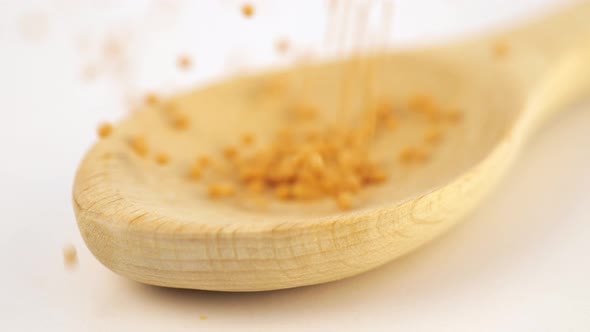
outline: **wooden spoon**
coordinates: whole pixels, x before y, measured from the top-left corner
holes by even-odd
[[[309,84],[302,96],[323,110],[334,109],[342,91],[335,88],[353,60],[297,68],[278,73],[235,79],[174,98],[166,104],[176,106],[189,117],[190,128],[182,132],[167,125],[170,114],[160,108],[147,106],[119,125],[112,136],[97,143],[82,161],[74,186],[74,205],[80,231],[90,250],[105,265],[118,274],[144,283],[171,287],[229,291],[254,291],[280,289],[327,282],[352,276],[379,266],[426,243],[448,229],[475,207],[506,170],[536,126],[550,114],[590,91],[590,3],[585,2],[539,22],[497,36],[429,50],[362,58],[379,66],[374,78],[376,94],[395,100],[402,100],[415,93],[429,94],[442,103],[464,110],[464,119],[460,125],[449,130],[437,153],[422,167],[393,166],[391,179],[385,184],[363,192],[356,208],[348,212],[340,212],[332,202],[274,203],[257,210],[236,199],[213,201],[206,197],[204,185],[186,180],[187,167],[200,153],[213,154],[244,131],[253,131],[262,139],[285,120],[277,109],[288,106],[289,87],[305,76]],[[135,135],[145,135],[149,149],[148,156],[141,158],[131,151],[128,140]],[[383,156],[394,155],[409,134],[377,143]],[[154,154],[165,150],[170,156],[170,163],[163,166],[154,162]],[[278,87],[274,94],[263,90],[270,86]],[[363,89],[352,82],[354,91]]]

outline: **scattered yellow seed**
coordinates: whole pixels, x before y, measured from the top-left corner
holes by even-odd
[[[218,184],[213,184],[209,186],[208,193],[209,193],[209,197],[214,198],[220,198],[227,197],[231,196],[235,194],[235,188],[232,184],[226,183],[216,183]]]
[[[372,168],[369,173],[368,172],[365,176],[365,180],[369,182],[367,183],[373,184],[377,184],[386,181],[387,177],[386,173],[382,170],[379,168]]]
[[[203,321],[208,319],[208,316],[202,315],[198,317],[200,318],[199,319]]]
[[[195,165],[191,168],[190,173],[190,178],[195,181],[200,179],[202,176],[202,169],[199,165]]]
[[[289,87],[289,82],[286,78],[282,77],[272,77],[261,81],[259,87],[259,92],[261,97],[266,98],[268,97],[273,98],[283,96]]]
[[[176,103],[172,102],[166,102],[162,107],[161,109],[166,113],[173,116],[177,114],[178,110],[178,106]]]
[[[508,54],[510,50],[509,45],[504,41],[498,41],[496,42],[495,42],[492,48],[493,54],[496,59],[501,59],[505,58]]]
[[[294,183],[290,189],[293,197],[299,200],[306,200],[310,199],[311,193],[311,192],[306,184],[300,183]]]
[[[159,98],[156,94],[152,93],[148,93],[145,97],[145,103],[150,106],[155,106],[159,104],[160,100]]]
[[[321,138],[321,135],[319,131],[317,130],[310,130],[305,134],[305,138],[307,141],[311,143],[316,142]]]
[[[426,161],[430,158],[430,154],[427,150],[423,149],[417,149],[414,154],[414,160],[417,162],[424,162]]]
[[[205,167],[212,165],[207,171],[206,181],[211,176],[228,182],[206,182],[208,194],[211,198],[221,198],[238,194],[237,198],[273,197],[284,200],[304,200],[320,198],[333,198],[342,211],[352,209],[354,195],[366,187],[379,184],[387,180],[388,172],[370,157],[373,153],[371,144],[381,131],[398,129],[411,111],[417,115],[407,117],[415,124],[430,126],[424,133],[422,144],[400,150],[399,158],[402,162],[417,163],[428,160],[433,147],[424,143],[435,144],[441,140],[446,122],[454,123],[463,119],[459,111],[444,111],[432,96],[424,94],[413,96],[407,100],[407,107],[397,107],[386,99],[371,101],[367,111],[358,118],[351,116],[332,124],[313,122],[323,115],[322,110],[308,104],[298,105],[286,110],[289,114],[291,122],[280,131],[275,140],[258,150],[243,148],[254,144],[257,138],[251,133],[243,133],[235,146],[222,147],[220,158],[210,159],[205,156],[198,158],[188,171],[191,180],[202,179]],[[178,129],[188,129],[190,117],[180,112],[177,105],[165,99],[161,101],[155,93],[145,95],[145,104],[158,108],[171,127]],[[278,74],[269,80],[261,80],[256,93],[264,96],[283,94],[289,90],[292,79]],[[140,156],[148,156],[148,145],[144,137],[138,136],[129,139],[130,148]],[[180,70],[190,70],[193,66],[193,60],[187,55],[179,55],[176,64]],[[290,50],[289,41],[285,38],[276,40],[274,45],[276,53],[285,54]],[[497,42],[493,47],[494,55],[504,57],[510,50],[505,42]],[[245,18],[251,18],[256,14],[252,3],[244,2],[240,9]],[[162,152],[154,156],[156,162],[162,165],[170,163],[170,157]],[[98,130],[99,137],[110,137],[113,127],[108,124]],[[309,53],[303,55],[308,63],[311,58]],[[416,135],[420,135],[422,131],[416,131]]]
[[[63,248],[63,254],[64,264],[66,268],[73,268],[77,266],[78,264],[77,250],[76,249],[73,245],[68,245]]]
[[[113,127],[111,124],[107,123],[104,123],[100,125],[98,129],[98,136],[101,138],[105,138],[109,137],[112,133],[113,131]]]
[[[348,174],[347,176],[343,178],[342,188],[350,191],[354,193],[358,192],[361,189],[362,185],[361,179],[357,176],[353,174]],[[369,183],[377,183],[382,181],[376,181],[374,180],[376,179],[378,180],[378,174],[373,174],[372,176],[368,177]],[[383,179],[385,179],[384,174],[383,175]]]
[[[294,109],[295,115],[297,119],[303,121],[307,121],[315,119],[317,117],[318,113],[317,109],[315,107],[307,105],[303,105],[305,106],[300,106]]]
[[[282,164],[270,169],[267,175],[268,178],[271,182],[276,183],[288,182],[292,180],[294,178],[295,174],[295,170],[290,167],[286,165]]]
[[[244,4],[242,7],[242,13],[245,17],[250,18],[254,15],[254,7],[250,4]]]
[[[156,156],[156,162],[161,165],[169,164],[170,158],[167,154],[163,153],[161,153]]]
[[[434,104],[433,100],[430,96],[424,95],[418,95],[411,97],[408,102],[408,106],[411,111],[426,113],[432,110],[434,106]]]
[[[172,123],[175,128],[179,130],[186,130],[189,126],[190,122],[188,116],[181,114],[176,114],[173,118]]]
[[[130,143],[131,147],[138,156],[143,157],[147,155],[148,153],[148,146],[146,141],[144,137],[142,136],[134,136],[130,141]]]
[[[407,147],[403,149],[402,149],[399,156],[400,160],[401,161],[407,163],[412,162],[416,160],[417,148],[415,147]]]
[[[384,121],[386,121],[385,123],[388,129],[392,131],[397,129],[399,125],[399,121],[395,116],[391,115]]]
[[[258,179],[256,180],[250,181],[247,185],[247,190],[252,193],[261,193],[263,192],[265,188],[265,184],[263,180]]]
[[[259,179],[264,175],[264,170],[261,168],[254,165],[249,165],[251,166],[244,166],[240,168],[239,173],[240,179],[243,181],[250,181],[254,180]]]
[[[423,162],[427,161],[430,157],[430,156],[429,152],[425,149],[416,147],[408,147],[404,149],[403,149],[401,153],[400,154],[400,161],[406,163],[419,162]]]
[[[197,165],[202,168],[209,166],[211,164],[211,160],[206,156],[200,156],[197,160]]]
[[[224,148],[223,153],[224,157],[229,160],[235,160],[238,154],[238,152],[236,148],[232,146],[228,146]]]
[[[178,58],[177,63],[178,67],[182,70],[190,70],[192,66],[192,59],[187,55],[183,55]]]
[[[450,111],[445,114],[445,116],[446,120],[452,123],[457,123],[463,120],[463,116],[462,112],[456,110],[454,111]]]
[[[352,207],[352,196],[350,193],[346,192],[340,192],[336,197],[336,201],[340,209],[345,210],[350,210]]]
[[[441,129],[437,127],[432,127],[434,128],[431,128],[425,133],[424,138],[425,142],[432,144],[436,144],[440,142],[442,138],[442,133]]]
[[[316,129],[301,131],[295,131],[288,126],[279,131],[276,139],[270,146],[242,159],[236,159],[237,150],[232,146],[224,149],[224,154],[233,164],[228,166],[228,174],[237,174],[236,190],[244,189],[251,194],[259,194],[268,190],[273,193],[276,198],[283,200],[308,200],[331,196],[335,197],[339,192],[356,193],[365,186],[380,184],[387,179],[386,174],[381,168],[368,160],[364,145],[355,144],[357,132],[349,132],[340,128],[334,127],[322,132]]]
[[[393,105],[391,103],[387,102],[381,102],[377,107],[376,109],[377,115],[378,120],[383,120],[389,118],[392,114],[393,109]]]
[[[429,96],[425,95],[418,95],[409,99],[408,104],[408,108],[412,111],[420,114],[426,117],[426,118],[431,124],[435,124],[439,123],[443,116],[439,106],[435,103],[433,98]]]
[[[307,167],[301,167],[298,171],[296,175],[298,181],[306,183],[315,181],[316,179],[316,172]],[[290,178],[285,179],[289,182],[290,182]],[[326,172],[325,176],[329,176]]]
[[[323,158],[320,153],[316,152],[312,152],[308,157],[307,159],[308,161],[308,165],[313,169],[317,171],[320,171],[324,169],[325,165]]]
[[[411,149],[406,148],[401,151],[399,157],[400,161],[405,162],[403,163],[408,163],[412,161],[414,156],[413,150]]]
[[[241,138],[242,143],[245,145],[251,145],[254,143],[255,139],[254,135],[251,133],[244,133]]]
[[[440,122],[442,113],[437,109],[435,108],[431,109],[431,110],[424,113],[431,124],[436,124]]]
[[[104,160],[108,160],[111,159],[112,155],[113,154],[109,152],[105,152],[102,156],[102,157]]]
[[[279,131],[277,137],[279,141],[284,144],[291,144],[294,136],[294,133],[292,129],[288,128],[284,128]]]
[[[328,176],[324,176],[324,177],[320,179],[319,184],[321,189],[325,192],[330,194],[334,193],[338,185],[337,186],[337,181],[332,177]]]
[[[280,199],[285,200],[291,197],[291,188],[286,184],[282,184],[275,188],[275,195]]]
[[[461,113],[454,111],[444,111],[429,95],[419,95],[408,99],[408,108],[394,111],[392,104],[381,103],[374,110],[371,119],[361,119],[350,126],[332,125],[323,128],[312,121],[303,123],[295,122],[279,129],[275,138],[270,144],[242,154],[239,147],[253,144],[255,138],[252,133],[243,133],[240,137],[240,146],[228,146],[222,149],[222,155],[225,162],[215,163],[211,171],[216,175],[232,181],[221,184],[209,184],[209,197],[216,198],[230,196],[236,194],[249,205],[254,198],[267,198],[266,193],[270,193],[275,199],[301,201],[329,197],[333,197],[341,210],[352,209],[354,195],[364,188],[386,182],[389,173],[376,162],[370,159],[372,138],[378,131],[398,128],[409,112],[416,112],[420,115],[410,120],[428,126],[423,133],[423,144],[402,149],[399,154],[400,162],[418,164],[427,161],[431,156],[431,151],[425,143],[434,144],[440,141],[446,128],[441,121],[458,121],[461,117]],[[305,105],[300,105],[289,110],[294,119],[314,120],[319,113],[316,108]],[[210,161],[202,157],[195,167],[196,178],[200,178],[202,169],[199,165],[206,165]],[[379,121],[371,127],[369,121]]]

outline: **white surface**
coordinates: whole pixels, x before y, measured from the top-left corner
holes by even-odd
[[[132,54],[137,89],[175,87],[197,81],[202,82],[222,72],[225,58],[242,52],[246,64],[273,62],[272,41],[283,34],[302,41],[316,41],[323,17],[317,1],[259,1],[257,17],[251,21],[242,20],[237,12],[238,0],[178,1],[182,15],[174,19],[154,19],[143,1],[0,1],[0,209],[2,213],[0,251],[2,270],[0,277],[0,331],[8,331],[380,331],[590,331],[590,209],[590,102],[568,111],[551,122],[535,138],[499,187],[471,217],[444,237],[409,256],[361,276],[330,284],[283,291],[252,294],[228,294],[147,287],[118,277],[99,264],[85,248],[76,228],[70,201],[72,182],[78,161],[95,138],[95,126],[99,121],[118,118],[125,113],[120,101],[120,86],[107,74],[93,83],[81,83],[80,72],[94,52],[80,53],[74,43],[77,34],[90,31],[97,37],[114,25],[133,32],[150,25],[152,32],[138,35],[133,41]],[[421,43],[452,38],[497,25],[564,1],[399,0],[395,38],[400,44]],[[49,14],[48,34],[38,42],[24,40],[19,32],[19,19],[31,9]],[[73,272],[63,269],[61,249],[65,243],[74,243],[79,250],[80,266]],[[173,67],[177,53],[193,52],[198,65],[193,74],[178,74]]]

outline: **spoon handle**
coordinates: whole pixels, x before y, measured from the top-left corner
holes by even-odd
[[[510,45],[514,47],[514,58],[506,63],[521,82],[529,95],[529,101],[528,108],[535,119],[534,123],[539,123],[546,119],[557,111],[585,96],[590,95],[590,1],[583,1],[556,14],[520,29],[508,33],[501,37]]]

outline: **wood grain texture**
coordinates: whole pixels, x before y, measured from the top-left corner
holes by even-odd
[[[288,101],[298,97],[319,106],[329,116],[338,101],[339,90],[334,88],[351,60],[295,68],[285,71],[235,79],[174,97],[173,101],[189,116],[191,127],[182,134],[166,125],[161,111],[147,106],[117,126],[113,136],[96,144],[84,158],[76,177],[73,195],[74,207],[81,233],[92,253],[106,266],[118,274],[144,283],[171,287],[231,291],[260,291],[310,285],[345,278],[371,269],[409,252],[441,234],[470,212],[494,186],[516,156],[527,138],[544,118],[590,90],[590,4],[585,2],[572,9],[508,33],[436,49],[362,58],[378,63],[375,88],[379,97],[402,100],[415,93],[426,93],[465,112],[464,121],[448,133],[439,149],[426,166],[405,168],[395,164],[393,158],[406,142],[416,139],[412,124],[392,137],[377,138],[376,153],[391,165],[392,175],[387,184],[364,191],[355,210],[339,213],[331,200],[308,203],[274,203],[262,211],[237,200],[211,201],[206,197],[203,186],[187,181],[186,175],[190,162],[201,153],[211,154],[243,131],[255,131],[263,141],[272,138],[263,136],[285,121],[276,110],[289,106]],[[152,157],[140,158],[132,153],[126,140],[137,134],[146,135],[152,156],[163,150],[172,157],[169,166],[156,165]],[[287,94],[277,98],[259,91],[278,82],[292,87],[299,84],[302,76],[310,80],[304,96]],[[498,41],[508,44],[509,51],[506,57],[497,60],[492,47]],[[360,99],[360,91],[351,96],[352,101]]]

